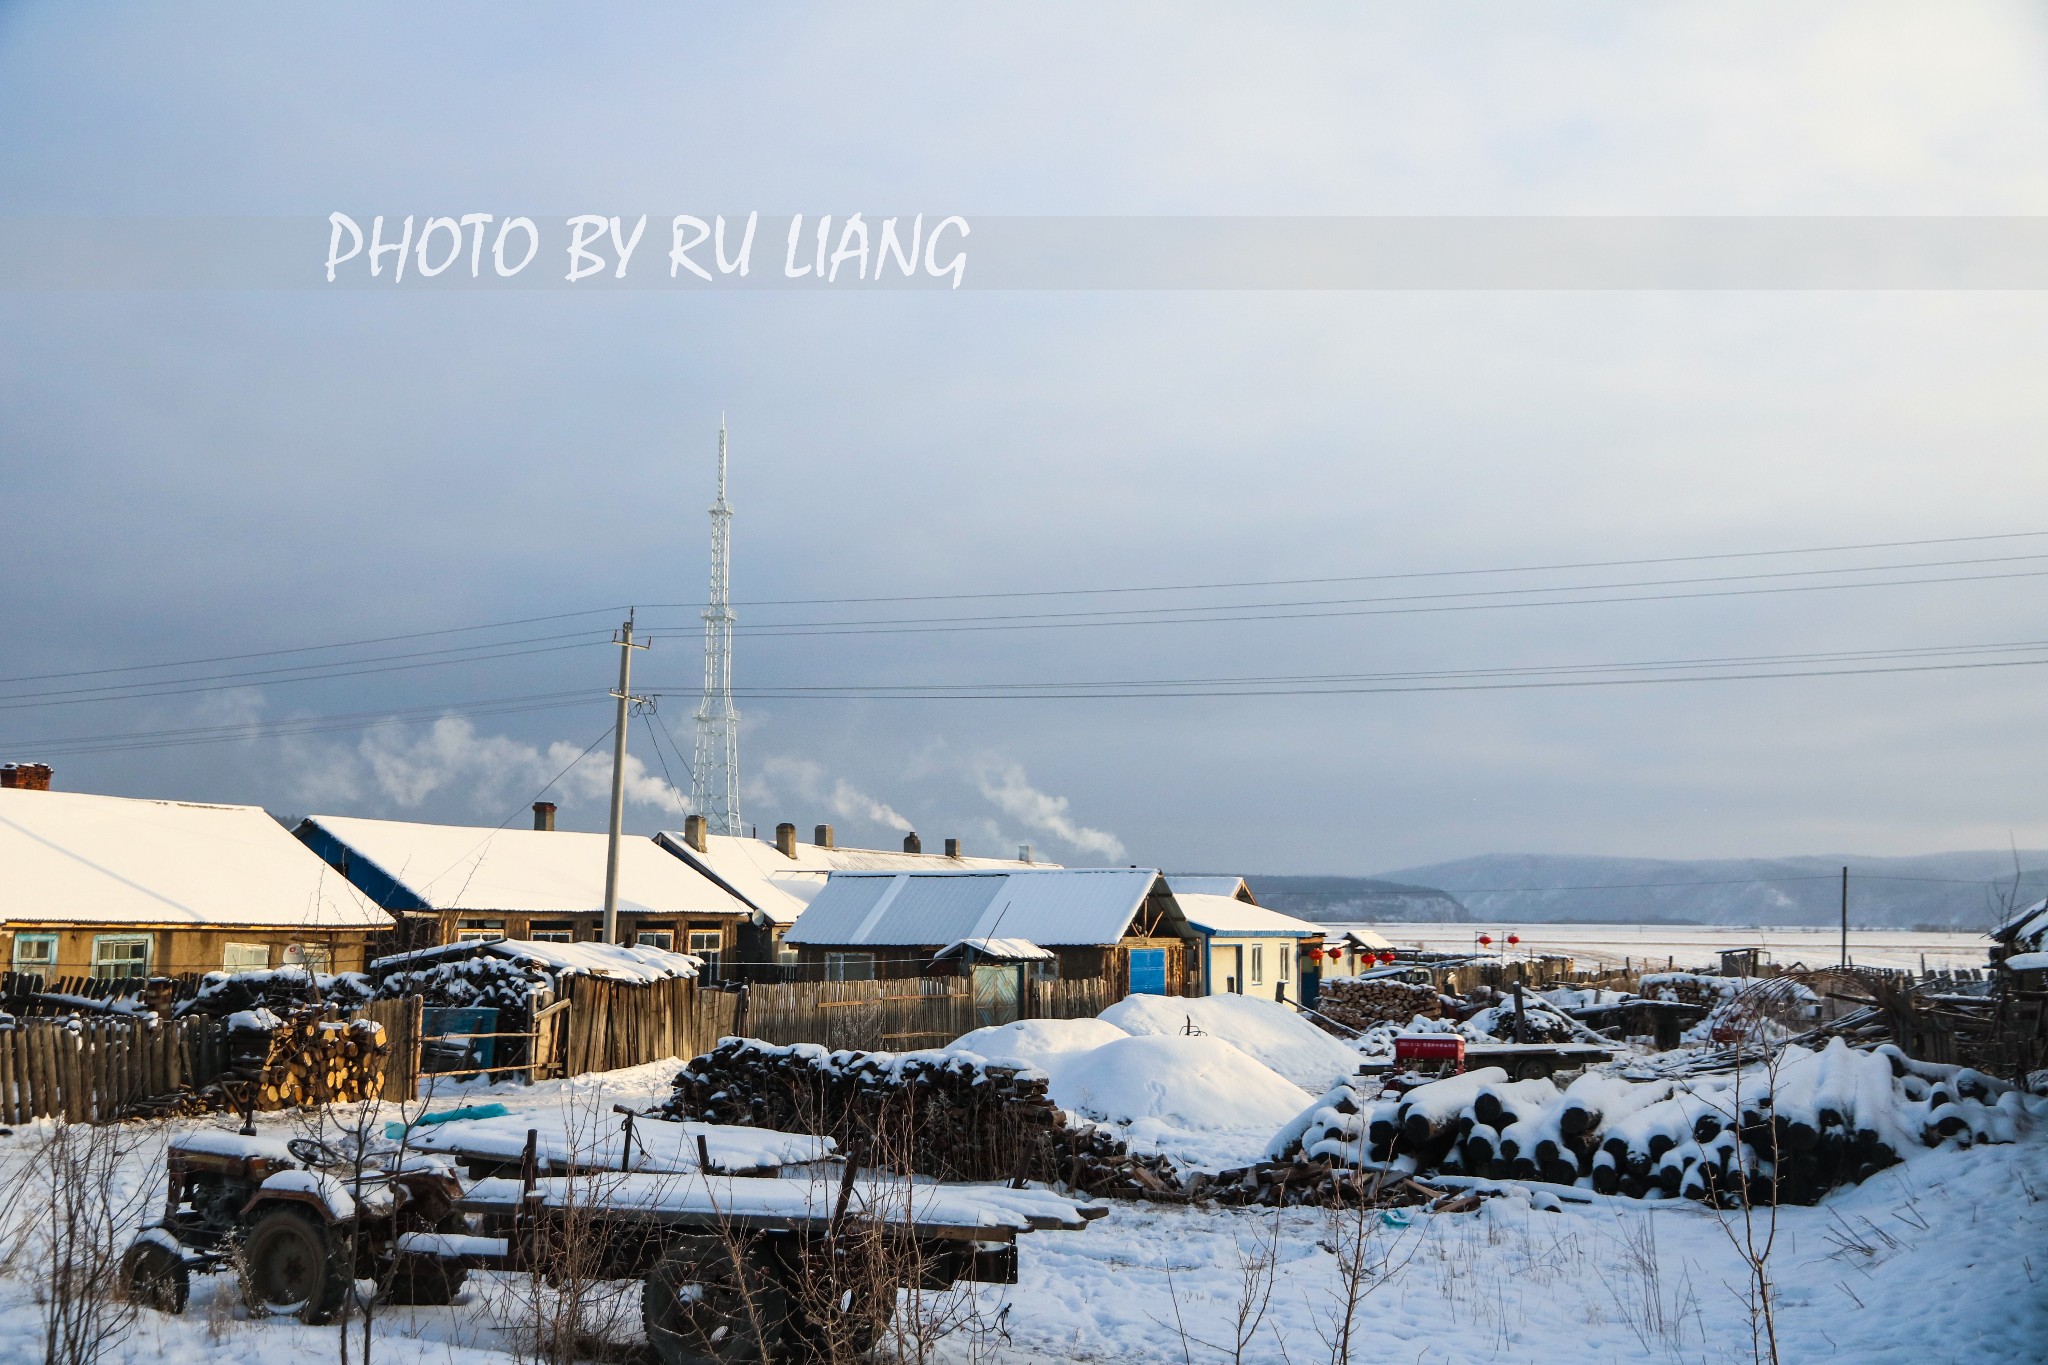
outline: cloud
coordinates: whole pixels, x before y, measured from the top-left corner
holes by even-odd
[[[758,776],[748,784],[748,797],[770,805],[784,805],[777,792],[787,793],[794,799],[826,806],[838,819],[882,826],[901,832],[910,832],[915,825],[892,806],[859,789],[844,778],[830,779],[823,765],[815,761],[783,755],[766,757],[760,764]]]
[[[544,748],[502,735],[483,735],[463,716],[443,716],[423,733],[389,728],[370,731],[352,748],[301,749],[296,755],[295,798],[317,805],[374,800],[408,811],[445,792],[484,814],[499,811],[510,801],[537,799],[542,787],[555,779],[547,794],[563,804],[608,800],[612,766],[610,748],[602,745],[586,754],[576,744],[555,740]],[[627,802],[672,812],[688,810],[688,797],[629,753],[626,759],[624,791]]]
[[[1030,829],[1050,835],[1083,852],[1094,853],[1114,862],[1123,858],[1125,851],[1123,843],[1109,832],[1078,824],[1067,816],[1068,798],[1049,794],[1032,787],[1022,766],[985,760],[977,766],[976,781],[983,796],[1008,815]]]

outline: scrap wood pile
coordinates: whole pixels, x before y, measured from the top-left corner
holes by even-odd
[[[1361,1032],[1383,1023],[1405,1023],[1416,1017],[1437,1018],[1442,1012],[1442,1001],[1434,988],[1391,979],[1361,978],[1337,978],[1320,983],[1315,1010],[1341,1025]]]
[[[349,1018],[335,1006],[312,1005],[283,1018],[265,1007],[237,1012],[225,1019],[224,1066],[217,1076],[194,1089],[143,1098],[132,1106],[137,1116],[176,1117],[247,1108],[266,1110],[353,1102],[380,1095],[390,1046],[382,1024],[366,1018]]]
[[[1213,1175],[1199,1172],[1190,1178],[1185,1192],[1189,1200],[1236,1206],[1295,1207],[1299,1206],[1395,1208],[1421,1206],[1436,1214],[1476,1211],[1483,1197],[1493,1192],[1443,1190],[1409,1177],[1363,1171],[1327,1155],[1310,1158],[1297,1155],[1289,1159],[1265,1161]]]
[[[1861,1053],[1837,1038],[1818,1053],[1794,1046],[1725,1077],[1639,1082],[1589,1073],[1562,1090],[1547,1078],[1513,1082],[1497,1067],[1420,1085],[1395,1099],[1377,1099],[1374,1083],[1361,1080],[1335,1088],[1275,1136],[1271,1158],[1334,1162],[1410,1176],[1440,1173],[1574,1185],[1629,1197],[1684,1197],[1711,1203],[1812,1203],[1838,1185],[1855,1183],[1903,1159],[1914,1147],[2013,1141],[2048,1109],[2011,1085],[1967,1069],[1918,1062],[1891,1046]]]
[[[337,975],[315,974],[300,966],[241,972],[211,972],[203,975],[192,997],[178,1002],[174,1011],[179,1018],[195,1015],[223,1019],[242,1012],[263,1009],[281,1015],[320,1005],[359,1005],[372,997],[368,979],[354,972]]]
[[[1037,1179],[1096,1196],[1179,1198],[1179,1183],[1165,1158],[1132,1155],[1116,1138],[1094,1127],[1071,1127],[1067,1115],[1049,1098],[1043,1074],[957,1054],[832,1051],[811,1043],[782,1046],[728,1037],[715,1050],[691,1060],[674,1080],[674,1093],[661,1112],[669,1119],[772,1128],[831,1137],[865,1162],[901,1171],[954,1180]]]

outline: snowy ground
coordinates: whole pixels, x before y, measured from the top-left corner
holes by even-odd
[[[1514,1198],[1489,1201],[1478,1214],[1415,1216],[1407,1228],[1375,1227],[1373,1249],[1381,1270],[1363,1307],[1356,1359],[1412,1361],[1719,1361],[1750,1358],[1749,1320],[1739,1296],[1745,1275],[1717,1216],[1691,1203],[1643,1204],[1607,1199],[1546,1214]],[[2048,1140],[2038,1135],[2015,1145],[1925,1152],[1814,1209],[1784,1209],[1772,1262],[1783,1361],[2039,1361],[2048,1326]],[[1188,1362],[1228,1358],[1247,1259],[1277,1246],[1271,1301],[1242,1359],[1299,1362],[1330,1359],[1320,1336],[1337,1285],[1328,1214],[1121,1205],[1083,1232],[1037,1232],[1022,1239],[1022,1284],[976,1289],[986,1332],[949,1338],[938,1360]],[[148,1315],[105,1357],[110,1365],[215,1365],[230,1360],[305,1361],[336,1359],[336,1329],[244,1318],[230,1279],[203,1276],[182,1319]],[[394,1365],[501,1365],[515,1356],[516,1285],[480,1275],[454,1308],[385,1310],[376,1358]],[[642,1105],[666,1096],[674,1062],[526,1089],[499,1087],[490,1096],[519,1110],[607,1111],[614,1101]],[[33,1258],[18,1255],[0,1270],[0,1365],[39,1365]],[[160,1193],[162,1138],[178,1124],[124,1129],[146,1140],[121,1170],[124,1182]],[[0,1188],[14,1188],[33,1127],[0,1139]],[[290,1118],[266,1116],[266,1131],[293,1133]]]
[[[1405,923],[1388,922],[1328,926],[1333,932],[1354,926],[1374,930],[1398,946],[1443,952],[1475,951],[1477,935],[1491,935],[1496,953],[1510,932],[1523,940],[1512,952],[1521,955],[1569,953],[1585,967],[1653,964],[1660,967],[1673,960],[1678,968],[1716,965],[1720,950],[1758,946],[1768,948],[1778,964],[1835,965],[1840,957],[1840,930],[1823,928],[1727,928],[1706,926],[1522,924],[1504,921],[1479,924]],[[1985,968],[1990,940],[1980,933],[1850,930],[1849,954],[1852,965],[1892,969],[1938,969]]]

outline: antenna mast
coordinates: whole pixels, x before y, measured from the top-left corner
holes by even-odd
[[[738,795],[737,714],[732,701],[732,628],[735,617],[730,604],[730,523],[733,512],[726,500],[727,464],[727,432],[721,414],[716,503],[711,507],[712,535],[710,590],[705,610],[704,687],[696,724],[692,803],[697,813],[704,815],[709,833],[736,835],[742,833]]]

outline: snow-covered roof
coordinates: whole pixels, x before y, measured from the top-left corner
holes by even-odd
[[[828,874],[839,871],[1001,870],[1060,867],[1059,863],[1034,862],[854,848],[827,848],[806,842],[794,845],[795,857],[786,856],[772,844],[754,837],[708,835],[704,853],[695,849],[681,832],[664,831],[656,836],[658,844],[730,889],[773,924],[791,925],[823,888]]]
[[[1023,938],[967,938],[948,945],[935,954],[935,958],[945,958],[957,952],[971,950],[976,956],[1007,961],[1052,960],[1055,954]]]
[[[484,828],[321,815],[309,819],[357,857],[364,858],[435,910],[552,913],[594,913],[603,909],[608,837],[601,833]],[[618,907],[623,914],[745,915],[749,908],[720,885],[642,836],[621,840]]]
[[[1169,887],[1177,899],[1184,895],[1213,895],[1256,903],[1244,878],[1224,875],[1197,875],[1169,874],[1167,878]]]
[[[1324,927],[1226,896],[1198,893],[1182,893],[1176,885],[1173,897],[1190,924],[1210,935],[1301,937],[1323,934]]]
[[[1339,945],[1353,945],[1357,947],[1374,951],[1392,950],[1393,944],[1381,935],[1371,930],[1353,928],[1348,930],[1334,942]]]
[[[2048,951],[2035,951],[2011,956],[2004,959],[2001,965],[2008,970],[2017,972],[2028,971],[2048,970]]]
[[[640,983],[697,976],[703,960],[693,955],[658,948],[594,942],[572,943],[523,940],[471,940],[425,948],[375,959],[370,966],[380,972],[420,970],[447,961],[486,955],[540,964],[557,977],[587,975]]]
[[[791,944],[921,946],[995,937],[1000,932],[1027,937],[1032,943],[1071,946],[1113,944],[1121,938],[1161,876],[1153,869],[1035,869],[975,872],[835,872],[786,937]]]
[[[2019,948],[2037,948],[2043,946],[2043,940],[2048,938],[2048,899],[2044,899],[2015,912],[1993,930],[1990,936],[1996,940]]]
[[[0,919],[20,923],[100,923],[179,926],[251,926],[330,929],[375,929],[389,926],[390,918],[259,807],[124,798],[80,793],[0,789]]]

